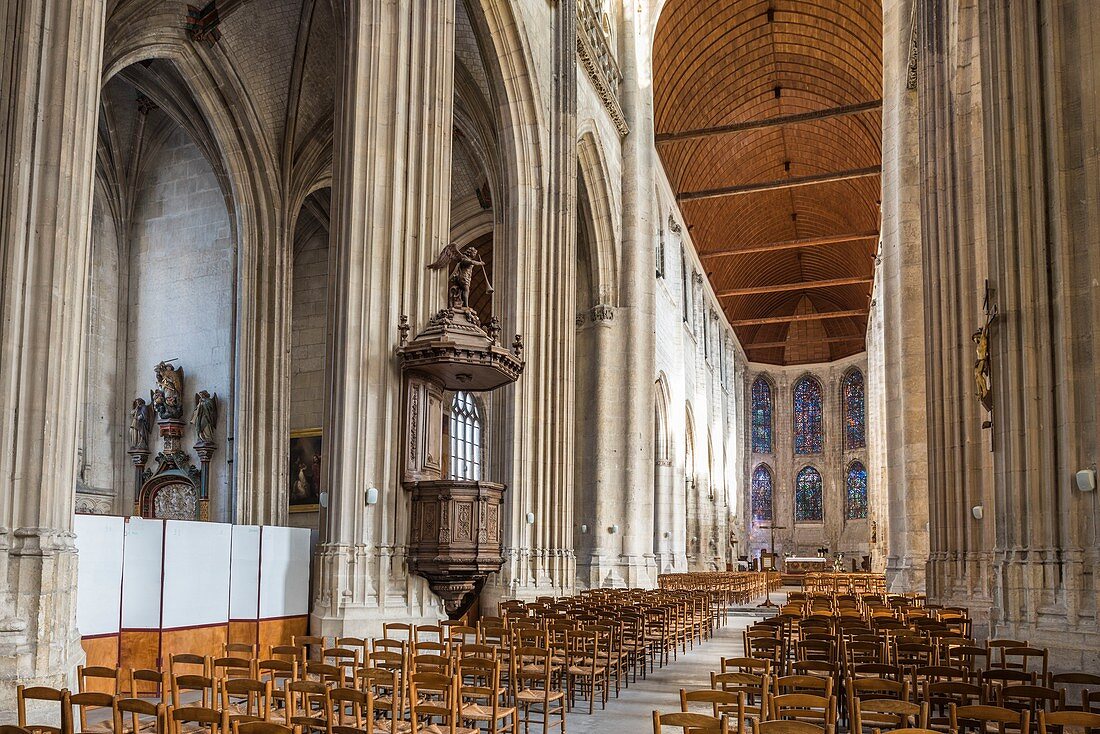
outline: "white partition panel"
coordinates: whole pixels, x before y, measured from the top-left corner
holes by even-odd
[[[254,620],[258,619],[260,538],[261,530],[259,526],[238,525],[232,527],[232,533],[230,595],[230,618],[234,620]]]
[[[230,562],[232,535],[232,526],[226,524],[168,520],[165,527],[162,621],[162,629],[220,624],[229,621],[230,592]]]
[[[160,627],[161,617],[161,586],[164,521],[130,517],[125,522],[125,537],[123,553],[122,600],[122,629],[156,629]]]
[[[284,527],[264,526],[261,533],[259,615],[260,619],[304,615],[309,613],[310,533],[309,529]]]
[[[92,515],[75,515],[74,520],[75,543],[78,551],[78,587],[76,620],[81,636],[105,635],[119,632],[121,621],[121,606],[125,520],[121,517]]]

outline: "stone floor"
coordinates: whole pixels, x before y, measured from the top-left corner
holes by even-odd
[[[618,698],[610,698],[606,710],[601,711],[597,700],[595,714],[587,714],[587,702],[582,706],[579,701],[574,709],[568,713],[566,720],[566,734],[647,734],[652,731],[652,711],[668,712],[679,710],[679,688],[710,688],[710,672],[719,670],[721,658],[743,655],[742,629],[762,618],[764,610],[746,609],[731,611],[726,626],[719,629],[712,639],[679,656],[677,660],[653,672],[622,690]],[[772,601],[778,603],[786,594],[773,592]],[[778,610],[772,609],[768,613],[773,614]]]

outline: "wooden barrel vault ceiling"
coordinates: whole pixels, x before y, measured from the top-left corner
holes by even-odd
[[[668,0],[659,20],[653,52],[656,144],[707,275],[751,362],[794,364],[834,360],[863,351],[879,225],[881,147],[882,13],[880,0]]]

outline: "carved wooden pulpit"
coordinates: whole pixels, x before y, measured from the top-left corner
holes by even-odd
[[[505,485],[479,480],[451,479],[444,476],[444,396],[446,391],[486,392],[517,381],[523,368],[522,341],[518,335],[509,350],[498,343],[500,328],[496,318],[483,327],[475,310],[467,306],[469,278],[459,264],[451,278],[449,306],[435,314],[415,338],[406,342],[408,326],[404,318],[400,327],[402,338],[398,352],[404,378],[405,441],[403,451],[403,487],[412,494],[412,516],[409,551],[409,569],[427,579],[432,590],[441,597],[451,618],[461,617],[477,597],[487,577],[501,568],[501,511]]]

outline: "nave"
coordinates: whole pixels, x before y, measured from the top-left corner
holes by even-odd
[[[57,703],[61,734],[92,732],[240,734],[392,734],[396,732],[468,734],[563,733],[666,731],[771,734],[897,733],[918,734],[1001,731],[1059,733],[1100,727],[1100,674],[1051,671],[1048,651],[1019,640],[974,640],[969,609],[929,604],[923,594],[899,595],[868,591],[883,581],[868,574],[830,574],[830,590],[784,587],[778,574],[718,573],[663,575],[660,590],[599,590],[568,598],[502,603],[499,617],[482,617],[472,624],[386,625],[381,639],[298,637],[260,652],[255,645],[227,644],[219,657],[180,653],[171,656],[166,670],[79,668],[79,691],[18,687],[19,727],[5,728],[5,734],[45,731],[26,704]]]

